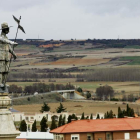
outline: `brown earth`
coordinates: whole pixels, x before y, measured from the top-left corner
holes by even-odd
[[[128,103],[123,104],[122,102],[101,102],[89,101],[85,102],[79,101],[75,102],[69,101],[71,102],[63,102],[64,107],[66,107],[68,112],[79,114],[82,114],[84,112],[85,114],[89,114],[93,113],[94,114],[98,112],[106,113],[108,111],[113,110],[113,111],[116,115],[118,111],[118,107],[121,107],[121,109],[126,109],[126,104]],[[20,105],[14,106],[14,110],[15,109],[22,112],[39,112],[39,110],[40,110],[43,103],[41,104],[24,105]],[[59,105],[59,103],[48,103],[48,105],[49,105],[51,109],[50,111],[52,112],[56,112],[56,109]],[[140,104],[130,103],[129,102],[129,106],[133,108],[135,111],[139,111]],[[75,107],[78,106],[80,107]]]
[[[58,47],[64,45],[64,43],[59,43],[61,44],[52,44],[42,45],[38,46],[41,48],[45,48]]]
[[[88,59],[76,58],[64,58],[66,59],[61,59],[54,62],[49,63],[52,65],[74,65],[72,64],[79,65],[83,65],[96,64],[105,63],[109,61],[111,59],[95,59],[91,58],[93,59],[87,58]]]

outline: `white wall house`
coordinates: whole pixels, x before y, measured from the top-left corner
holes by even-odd
[[[93,114],[93,119],[96,119],[98,114],[99,114],[100,118],[100,119],[104,118],[104,113],[95,113],[97,114]],[[83,115],[86,117],[89,116],[89,120],[91,115],[92,114],[87,114]],[[81,116],[82,115],[77,115],[77,116],[80,121]]]
[[[65,115],[66,122],[69,115],[72,115],[72,113],[65,112],[59,113],[45,112],[41,113],[27,114],[23,112],[12,112],[13,120],[17,122],[20,121],[24,120],[30,122],[34,122],[34,120],[39,121],[41,121],[44,116],[46,117],[48,121],[51,121],[52,116],[56,115],[55,116],[56,120],[58,120],[60,115],[62,115],[63,118]]]
[[[60,115],[62,115],[63,118],[65,115],[65,121],[67,121],[69,115],[72,115],[73,113],[64,112],[60,113],[56,113],[48,112],[41,113],[27,114],[23,112],[12,112],[13,119],[15,122],[19,122],[23,120],[25,120],[27,122],[34,122],[34,120],[39,121],[41,121],[44,116],[46,117],[48,121],[51,121],[52,116],[56,115],[54,116],[56,116],[55,118],[57,122],[58,120]],[[104,113],[96,113],[96,114],[93,114],[93,119],[96,119],[97,118],[97,114],[100,114],[99,115],[101,120],[101,118],[104,118]],[[76,115],[78,118],[79,120],[81,117],[81,115]],[[85,117],[88,116],[90,117],[91,114],[87,115],[85,115]]]
[[[29,140],[32,139],[30,140],[34,139],[47,140],[53,140],[54,138],[53,139],[53,134],[52,134],[48,132],[21,132],[20,136],[17,137],[16,140],[20,140],[27,139]]]

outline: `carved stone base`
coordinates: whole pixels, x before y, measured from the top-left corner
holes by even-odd
[[[0,109],[0,140],[15,140],[16,138],[16,137],[20,135],[20,132],[16,130],[13,120],[11,113],[8,109]]]
[[[5,94],[7,93],[0,93],[0,109],[5,108],[7,108],[11,106],[11,100],[8,96],[8,95]]]

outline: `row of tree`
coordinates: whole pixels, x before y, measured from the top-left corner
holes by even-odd
[[[26,72],[22,73],[18,72],[19,73],[11,73],[8,77],[8,81],[14,80],[17,79],[24,80],[25,81],[31,79],[39,79],[50,78],[48,79],[55,78],[76,78],[76,76],[71,74],[71,73],[66,74],[61,72],[54,72],[42,73],[44,74],[40,73],[42,74],[38,73],[30,72]]]
[[[125,108],[123,111],[119,106],[118,109],[118,118],[124,118],[126,116],[130,117],[134,117],[135,113],[134,114],[134,109],[129,107],[128,103],[125,111]]]
[[[53,84],[53,83],[46,85],[48,84],[42,83],[34,83],[33,85],[25,86],[24,90],[21,86],[18,86],[14,84],[10,85],[9,88],[9,93],[23,93],[21,92],[33,94],[36,92],[42,93],[47,92],[53,91],[56,90],[64,90],[75,89],[75,88],[72,84],[68,83],[66,85],[60,84]]]
[[[135,116],[134,109],[129,107],[129,106],[127,103],[126,110],[124,109],[120,109],[122,108],[118,107],[118,116],[117,117],[120,118],[124,118],[125,116],[130,117],[134,117]],[[114,112],[111,110],[109,112],[107,111],[104,116],[105,120],[107,118],[114,118],[115,117],[116,118],[116,115],[112,113]]]
[[[138,68],[129,68],[131,69],[120,68],[116,69],[114,68],[108,69],[108,68],[106,69],[101,69],[89,71],[82,73],[84,74],[79,74],[77,75],[77,79],[82,79],[86,81],[112,81],[117,82],[132,81],[139,81],[140,77],[140,69]]]

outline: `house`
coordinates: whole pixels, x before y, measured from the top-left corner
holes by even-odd
[[[57,113],[50,112],[48,111],[49,112],[37,113],[31,113],[17,112],[12,112],[13,121],[17,122],[18,120],[19,122],[23,120],[31,122],[34,122],[34,120],[39,121],[41,121],[43,117],[46,117],[48,121],[52,121],[52,116],[56,116],[56,121],[58,121],[60,115],[62,115],[63,118],[65,115],[66,122],[69,115],[72,115],[72,113],[65,112]]]
[[[74,114],[78,117],[79,120],[81,117],[81,113],[80,115],[76,115],[75,113],[64,112],[58,113],[49,112],[51,111],[41,113],[37,112],[39,113],[27,113],[15,111],[12,111],[15,109],[13,109],[9,111],[13,112],[12,113],[13,121],[15,122],[19,122],[23,120],[25,120],[27,122],[34,122],[35,120],[40,122],[44,116],[45,117],[46,117],[48,122],[52,121],[52,116],[55,116],[55,120],[58,121],[61,114],[63,118],[65,115],[65,121],[69,120],[68,119],[68,116]],[[100,118],[100,119],[104,118],[104,113],[99,113],[93,114],[92,112],[93,115],[93,119],[96,119],[97,118],[97,114],[99,114]],[[87,115],[84,116],[89,116],[89,118],[91,114],[89,114]]]
[[[99,114],[100,119],[103,119],[104,117],[104,113],[98,113],[98,112],[95,114],[93,114],[93,119],[96,119],[98,114]],[[87,115],[90,119],[90,115],[92,114],[86,114],[83,116],[87,117]],[[80,120],[81,119],[81,115],[75,115],[79,118],[77,119]]]
[[[53,133],[54,135],[54,140],[119,140],[140,139],[140,118],[117,118],[113,119],[106,119],[88,120],[81,120],[73,121],[70,123],[50,131],[50,133]]]
[[[20,136],[17,137],[16,140],[53,140],[53,134],[52,134],[48,132],[21,132]]]

